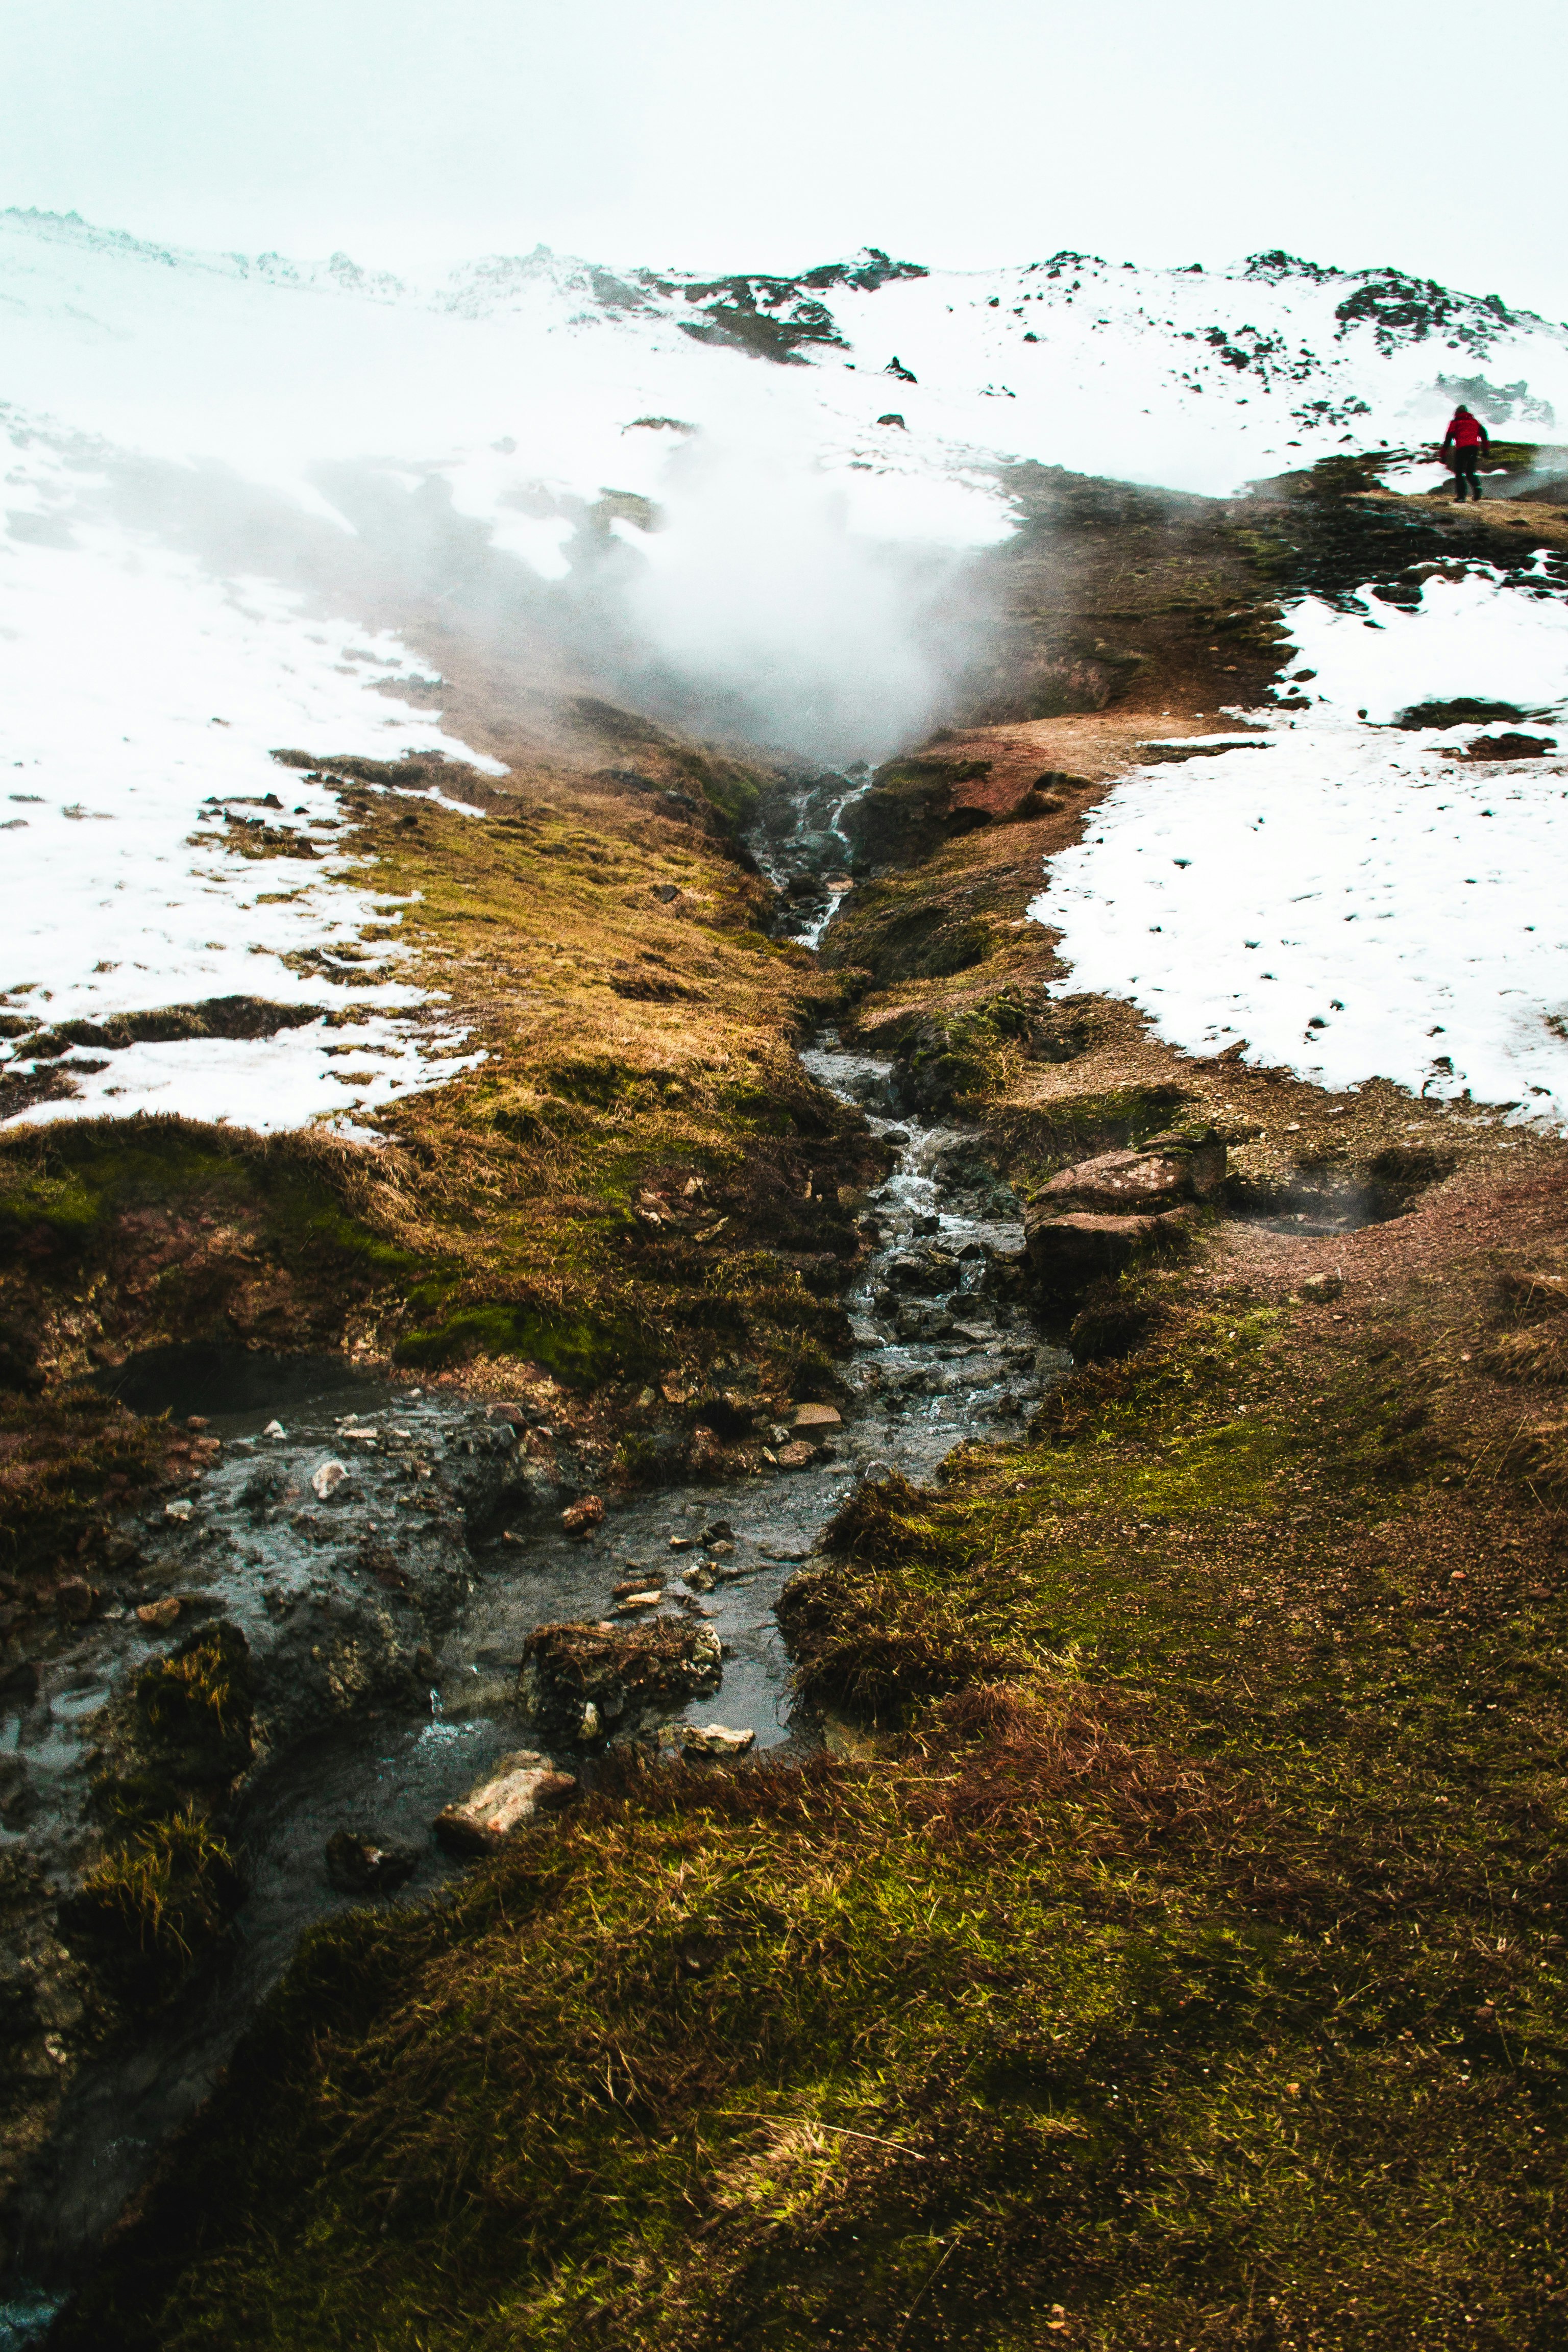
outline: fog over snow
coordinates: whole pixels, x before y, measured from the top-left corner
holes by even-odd
[[[484,258],[429,284],[364,272],[353,262],[178,252],[55,215],[0,215],[0,425],[7,530],[0,541],[0,649],[8,668],[0,757],[23,793],[4,820],[4,1009],[56,1022],[236,992],[342,1010],[342,993],[300,953],[353,940],[371,915],[374,877],[334,859],[245,861],[198,822],[203,802],[277,788],[269,750],[466,751],[434,717],[373,688],[420,674],[418,647],[333,598],[321,550],[358,548],[372,491],[381,530],[423,546],[443,518],[542,608],[612,615],[615,632],[692,716],[827,761],[880,757],[927,730],[970,646],[951,593],[967,554],[1011,529],[1005,468],[1022,458],[1212,493],[1346,449],[1404,449],[1430,436],[1461,394],[1513,433],[1548,439],[1568,417],[1568,331],[1504,303],[1373,270],[1338,271],[1268,254],[1222,271],[1150,269],[1068,252],[1002,270],[932,271],[871,252],[788,278],[710,279],[536,252]],[[1426,1032],[1440,1029],[1456,1087],[1558,1103],[1547,971],[1526,945],[1506,956],[1509,1004],[1484,942],[1554,841],[1547,785],[1444,767],[1437,744],[1368,733],[1346,712],[1432,691],[1482,693],[1479,620],[1447,639],[1436,586],[1417,615],[1392,614],[1308,719],[1271,729],[1271,747],[1136,779],[1049,885],[1085,983],[1133,993],[1184,1040],[1247,1034],[1252,1050],[1337,1074],[1449,1085]],[[75,1055],[79,1093],[26,1115],[147,1104],[270,1124],[373,1107],[453,1066],[452,1041],[430,1047],[391,956],[357,1030],[295,1029],[250,1045],[212,1040]],[[1262,865],[1256,795],[1272,841],[1294,824],[1330,898],[1364,829],[1393,894],[1384,909],[1405,948],[1381,1011],[1329,969],[1346,949],[1279,945],[1265,981],[1249,948],[1216,949],[1211,972],[1176,967],[1180,907],[1104,925],[1110,863],[1180,810],[1211,861],[1237,817],[1223,882],[1252,908],[1240,930],[1274,938],[1292,858]],[[1557,607],[1497,589],[1484,641],[1528,678],[1508,698],[1554,704],[1563,692]],[[1305,605],[1294,617],[1305,661],[1350,664],[1338,617]],[[1468,847],[1471,786],[1493,809],[1487,857]],[[300,825],[331,814],[284,779]],[[1446,957],[1441,1005],[1428,940],[1465,950]],[[1434,777],[1461,779],[1439,811]],[[26,1066],[25,1035],[0,1053]]]

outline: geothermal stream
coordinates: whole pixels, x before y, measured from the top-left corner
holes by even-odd
[[[984,1162],[975,1133],[900,1118],[891,1061],[851,1051],[827,1032],[801,1055],[815,1078],[860,1107],[898,1159],[863,1211],[872,1248],[847,1300],[854,1339],[843,1427],[806,1469],[715,1486],[608,1497],[605,1523],[584,1540],[560,1529],[560,1507],[590,1483],[558,1447],[552,1482],[533,1463],[554,1433],[531,1411],[515,1425],[447,1391],[420,1391],[331,1359],[286,1359],[209,1349],[158,1350],[117,1378],[136,1409],[203,1415],[222,1447],[182,1517],[161,1503],[127,1527],[148,1566],[141,1582],[182,1598],[175,1638],[221,1617],[245,1633],[275,1755],[258,1769],[236,1829],[246,1856],[247,1893],[218,1956],[136,2042],[82,2068],[25,2199],[34,2285],[0,2307],[0,2352],[36,2341],[70,2282],[172,2130],[195,2108],[307,1927],[370,1896],[333,1887],[323,1849],[337,1831],[365,1832],[408,1864],[399,1895],[426,1898],[463,1866],[434,1843],[431,1822],[510,1751],[535,1744],[515,1694],[524,1639],[539,1622],[606,1616],[615,1583],[644,1567],[668,1577],[659,1613],[700,1612],[724,1645],[721,1687],[681,1711],[681,1719],[752,1729],[759,1751],[819,1734],[796,1717],[774,1601],[857,1481],[898,1471],[921,1481],[963,1439],[1007,1435],[1070,1359],[1040,1340],[1008,1268],[1024,1243],[1017,1202]],[[77,1850],[82,1775],[94,1771],[94,1713],[169,1640],[121,1614],[94,1621],[0,1729],[0,1760],[26,1774],[32,1848],[58,1865]],[[858,783],[819,779],[789,840],[757,845],[794,910],[784,926],[815,946],[849,879],[837,818]],[[363,1659],[361,1704],[321,1664],[323,1638]],[[331,1460],[350,1475],[319,1500],[311,1479]]]

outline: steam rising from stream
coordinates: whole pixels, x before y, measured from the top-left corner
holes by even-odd
[[[660,528],[647,532],[619,523],[616,533],[643,557],[643,568],[625,592],[632,627],[679,680],[694,716],[835,765],[879,758],[930,731],[957,678],[982,644],[987,621],[960,535],[997,537],[1006,526],[1000,504],[965,493],[928,500],[931,539],[891,533],[850,478],[826,473],[805,449],[704,435],[679,445],[667,462]]]

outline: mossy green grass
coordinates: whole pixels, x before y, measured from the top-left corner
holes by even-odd
[[[532,1834],[435,1910],[357,1916],[313,1937],[125,2242],[63,2326],[63,2344],[543,2347],[1548,2347],[1563,2328],[1562,2124],[1568,2082],[1560,1858],[1568,1712],[1561,1605],[1535,1598],[1522,1490],[1456,1488],[1450,1454],[1386,1425],[1380,1374],[1358,1361],[1324,1375],[1299,1315],[1234,1295],[1196,1298],[1174,1273],[1160,1346],[1069,1383],[1022,1448],[965,1450],[937,1489],[863,1489],[784,1605],[805,1694],[871,1727],[875,1759],[734,1774],[617,1766],[567,1829]]]

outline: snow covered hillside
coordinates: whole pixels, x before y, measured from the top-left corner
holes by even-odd
[[[1454,719],[1442,704],[1458,697],[1557,726],[1568,716],[1568,608],[1561,596],[1476,570],[1463,579],[1433,578],[1412,610],[1384,606],[1376,620],[1305,597],[1289,616],[1311,692],[1302,715],[1276,714],[1216,754],[1136,771],[1095,814],[1085,842],[1056,859],[1033,914],[1058,930],[1075,988],[1132,998],[1167,1040],[1200,1055],[1233,1051],[1340,1089],[1384,1076],[1429,1097],[1507,1105],[1514,1118],[1568,1124],[1568,762],[1550,756],[1563,737],[1509,730],[1523,755],[1494,760],[1500,721]]]
[[[1246,478],[1346,447],[1373,448],[1428,438],[1458,396],[1527,438],[1568,432],[1568,331],[1490,296],[1462,295],[1390,269],[1342,272],[1273,253],[1221,271],[1149,269],[1068,252],[1020,267],[961,273],[930,271],[873,252],[789,278],[699,278],[602,268],[547,252],[481,259],[433,288],[366,274],[342,255],[322,265],[169,251],[53,215],[0,215],[0,313],[7,326],[3,399],[34,422],[159,456],[216,458],[307,495],[310,472],[333,459],[377,457],[411,476],[438,469],[463,511],[485,514],[521,558],[547,572],[560,568],[563,516],[535,511],[552,491],[593,499],[607,486],[657,495],[671,428],[765,425],[842,469],[865,529],[962,531],[962,502],[941,489],[976,461],[1025,457],[1186,489],[1227,493]]]
[[[298,827],[309,848],[261,867],[222,848],[214,810],[254,808],[279,788],[271,749],[474,756],[430,708],[439,684],[367,563],[352,572],[366,514],[438,551],[459,525],[503,572],[561,606],[614,560],[618,615],[671,672],[736,694],[755,731],[831,756],[883,755],[931,723],[944,679],[925,629],[932,566],[1003,541],[1013,525],[1003,467],[1019,458],[1212,494],[1331,454],[1384,449],[1403,488],[1428,479],[1413,456],[1461,396],[1516,439],[1568,434],[1568,331],[1527,311],[1382,269],[1339,272],[1274,253],[1221,270],[1152,270],[1066,252],[1020,268],[944,274],[873,252],[795,276],[708,279],[534,254],[480,260],[431,287],[366,274],[342,255],[322,264],[164,250],[66,216],[0,215],[0,443],[7,529],[0,542],[0,754],[12,782],[0,822],[0,1059],[26,1074],[34,1024],[104,1020],[230,995],[265,1000],[292,1022],[265,1034],[56,1052],[77,1091],[12,1109],[31,1118],[147,1106],[268,1126],[371,1108],[458,1066],[460,1045],[399,978],[393,950],[344,1028],[331,954],[395,912],[330,846],[331,795],[290,787],[275,825]],[[1343,691],[1265,759],[1292,778],[1298,826],[1318,793],[1341,793],[1327,834],[1349,856],[1397,761],[1343,707],[1382,700],[1375,682]],[[1287,1018],[1264,1010],[1281,983],[1222,962],[1160,1014],[1193,1045],[1240,1034],[1283,1059],[1323,991],[1331,957],[1309,961]],[[1346,1013],[1325,1071],[1408,1076],[1431,989],[1417,978],[1397,1047],[1383,1013]],[[1398,919],[1405,951],[1492,918],[1439,858]],[[1098,917],[1070,935],[1093,985],[1149,993],[1150,954]],[[1533,887],[1558,821],[1553,812],[1512,830],[1498,887]],[[1568,690],[1557,600],[1520,695],[1550,708]],[[1164,815],[1171,770],[1117,800],[1102,855]],[[1182,814],[1229,837],[1231,765],[1215,761]],[[1225,884],[1257,902],[1243,929],[1266,938],[1276,887],[1233,848]],[[1087,848],[1051,903],[1104,901],[1104,870]],[[1537,939],[1521,986],[1538,1014],[1550,1010]],[[1559,1081],[1530,1062],[1531,1102],[1560,1101]],[[1474,1085],[1503,1083],[1498,1054],[1476,1047]],[[1174,905],[1161,914],[1167,957],[1188,940]],[[1238,751],[1248,798],[1260,755]]]

